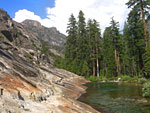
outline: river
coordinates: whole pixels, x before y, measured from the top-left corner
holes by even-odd
[[[80,97],[79,100],[85,103],[90,105],[103,113],[150,113],[150,102],[149,100],[142,97],[142,86],[138,84],[124,83],[114,83],[108,82],[110,83],[89,83],[85,85],[88,87],[87,92]]]

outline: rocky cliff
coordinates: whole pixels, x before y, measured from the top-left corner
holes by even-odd
[[[43,26],[38,22],[33,20],[26,20],[22,22],[22,24],[26,30],[31,31],[36,36],[40,39],[38,40],[42,40],[46,42],[47,42],[50,47],[52,52],[54,51],[58,53],[62,53],[60,54],[63,55],[65,47],[66,37],[66,36],[58,31],[55,27],[49,28],[47,28]]]
[[[42,45],[41,41],[36,33],[29,30],[25,29],[23,25],[16,22],[12,20],[6,12],[0,9],[0,101],[0,113],[97,113],[97,111],[87,105],[77,101],[76,100],[81,94],[85,92],[86,86],[85,88],[82,84],[89,82],[84,79],[74,74],[61,69],[58,69],[53,66],[53,58],[48,54],[44,54],[42,51]]]

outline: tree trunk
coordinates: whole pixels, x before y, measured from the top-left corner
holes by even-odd
[[[126,67],[123,59],[122,66],[123,64],[122,68],[124,68],[122,70],[124,75],[126,75]]]
[[[97,57],[97,77],[99,77],[99,61]]]
[[[97,73],[97,77],[99,77],[99,62],[98,57],[99,53],[98,48],[98,42],[96,37],[96,43],[97,41],[96,46],[96,61]]]
[[[93,53],[92,51],[93,55],[94,60],[93,58],[92,60],[93,66],[93,77],[95,77],[96,70],[95,65],[95,51],[93,47]]]
[[[145,17],[143,5],[143,1],[141,0],[140,0],[141,4],[141,7],[142,19],[144,26],[144,34],[145,44],[146,49],[147,47],[147,40],[146,27]]]
[[[108,70],[107,67],[106,62],[105,65],[105,71],[104,75],[106,75],[108,71],[106,70]]]
[[[93,59],[93,77],[95,77],[95,61]]]
[[[121,73],[121,69],[120,60],[119,54],[118,57],[118,75],[122,74]]]
[[[117,76],[119,72],[119,66],[117,54],[116,47],[114,51],[114,52],[116,64],[117,70]]]

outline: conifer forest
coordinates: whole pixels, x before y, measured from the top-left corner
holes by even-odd
[[[125,4],[131,9],[125,22],[123,30],[120,30],[118,22],[113,18],[115,17],[110,18],[110,26],[106,27],[103,33],[101,32],[100,23],[94,19],[90,19],[86,22],[83,11],[80,11],[77,18],[72,14],[69,19],[67,27],[67,37],[65,53],[65,57],[63,59],[57,58],[56,63],[57,67],[63,68],[79,75],[88,77],[91,76],[96,77],[94,76],[100,77],[104,76],[108,77],[115,77],[121,75],[126,75],[132,77],[136,76],[139,77],[143,77],[150,78],[150,10],[150,0],[129,0],[129,2]]]

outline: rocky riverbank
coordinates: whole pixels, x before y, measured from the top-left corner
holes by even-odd
[[[1,93],[0,100],[1,98],[0,105],[0,112],[3,113],[99,113],[91,107],[87,105],[76,100],[81,94],[85,93],[86,86],[81,85],[89,82],[85,80],[85,79],[67,71],[55,68],[51,69],[50,69],[43,68],[39,70],[43,73],[45,79],[37,80],[30,80],[30,82],[28,82],[24,80],[19,77],[14,77],[14,75],[7,73],[1,73],[0,84]]]
[[[27,29],[25,29],[23,25],[13,21],[5,11],[0,9],[0,113],[99,113],[91,107],[76,100],[81,94],[85,93],[86,86],[85,88],[82,84],[89,82],[79,76],[61,69],[57,69],[54,65],[54,61],[56,54],[52,56],[51,48],[41,41],[42,37],[39,38],[35,33]],[[62,44],[58,41],[58,45]],[[56,38],[59,39],[59,37]],[[57,35],[60,36],[62,35]]]

